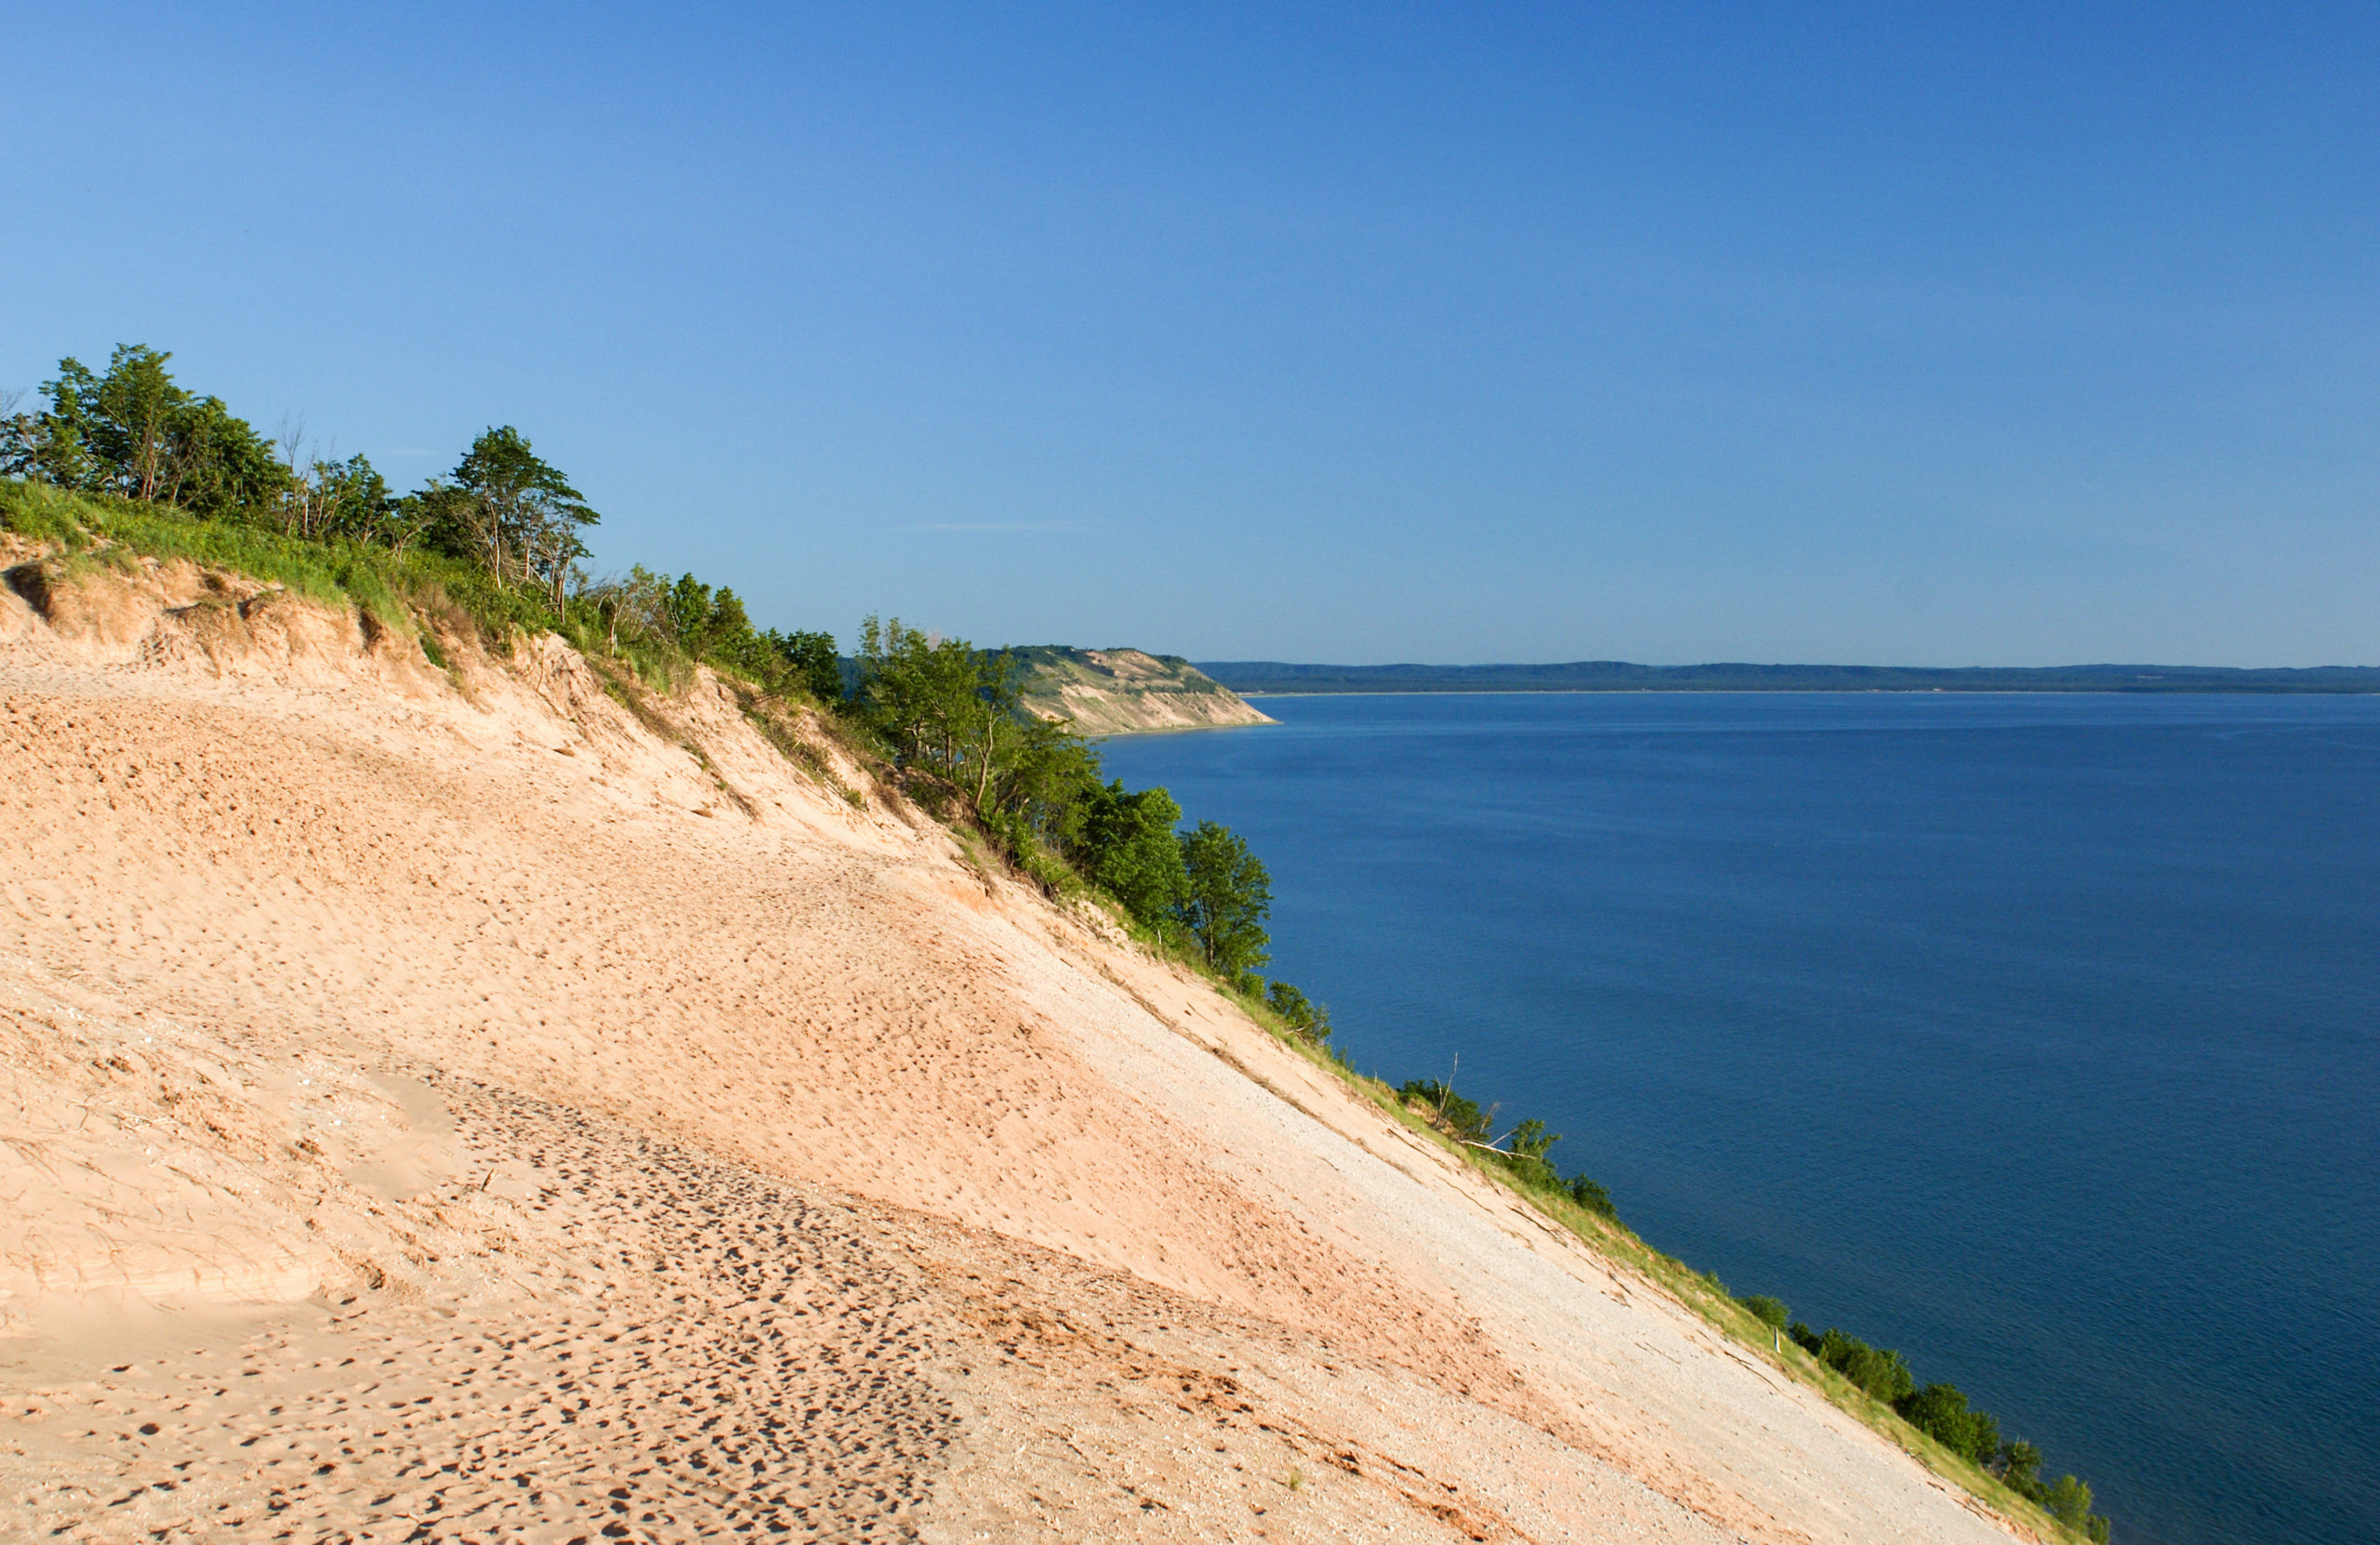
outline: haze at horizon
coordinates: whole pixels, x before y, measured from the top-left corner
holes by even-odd
[[[1452,662],[1599,659],[2025,666],[2113,660],[2254,666],[2380,662],[2369,583],[2380,555],[2380,299],[2372,284],[2380,19],[2366,9],[2009,8],[1988,17],[1671,7],[1135,12],[1084,7],[582,10],[565,25],[519,7],[118,7],[33,8],[14,19],[12,222],[0,239],[0,388],[33,388],[69,352],[95,363],[119,340],[172,349],[180,378],[269,428],[286,416],[412,487],[491,423],[517,423],[602,509],[598,563],[691,570],[735,585],[760,623],[850,631],[872,609],[977,640],[1135,645],[1198,658]]]

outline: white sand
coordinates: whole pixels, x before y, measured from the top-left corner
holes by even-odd
[[[1347,1094],[1192,980],[968,864],[946,833],[867,789],[863,811],[777,754],[707,676],[650,728],[619,706],[560,643],[463,666],[466,693],[412,649],[308,604],[154,568],[96,577],[34,609],[0,591],[0,1534],[82,1538],[693,1538],[712,1534],[954,1539],[1992,1539],[2004,1530],[1900,1453]]]

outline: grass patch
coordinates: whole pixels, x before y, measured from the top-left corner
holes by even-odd
[[[71,554],[92,552],[113,567],[124,568],[132,556],[231,570],[327,605],[366,610],[379,626],[411,634],[416,626],[400,595],[394,566],[388,555],[295,540],[257,528],[195,520],[167,508],[69,494],[39,484],[0,482],[0,517],[10,530],[33,539],[60,542]]]
[[[33,542],[56,543],[70,552],[78,552],[89,545],[89,537],[75,512],[82,501],[48,486],[9,480],[0,482],[0,527]]]
[[[197,519],[173,507],[68,492],[39,483],[0,479],[0,526],[29,540],[58,545],[70,558],[86,555],[114,566],[137,556],[228,571],[333,607],[354,607],[374,626],[411,639],[424,631],[423,623],[485,646],[501,646],[516,633],[553,630],[558,621],[533,593],[495,584],[481,569],[449,557],[416,550],[399,556],[381,548],[292,537],[266,528],[228,521]]]

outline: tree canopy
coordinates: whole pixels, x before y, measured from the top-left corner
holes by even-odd
[[[441,491],[441,535],[452,549],[475,555],[499,581],[509,581],[516,568],[522,586],[535,584],[551,598],[550,604],[559,612],[575,565],[588,553],[581,533],[601,519],[558,469],[536,455],[527,438],[512,426],[488,429],[475,440],[453,472],[450,487]]]
[[[1180,839],[1187,884],[1178,915],[1198,944],[1209,964],[1228,981],[1240,982],[1269,962],[1269,935],[1265,928],[1271,902],[1269,873],[1242,838],[1212,820],[1204,820]]]

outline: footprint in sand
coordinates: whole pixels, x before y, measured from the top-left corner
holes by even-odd
[[[451,1078],[437,1078],[479,1177],[502,1169],[524,1181],[516,1205],[456,1182],[419,1204],[446,1213],[501,1209],[526,1242],[576,1265],[548,1301],[445,1307],[357,1300],[322,1324],[280,1326],[223,1354],[120,1368],[73,1410],[80,1463],[8,1499],[11,1537],[85,1540],[673,1541],[709,1538],[865,1539],[909,1538],[955,1420],[925,1373],[933,1353],[907,1267],[871,1248],[859,1216],[792,1187],[539,1102]]]

